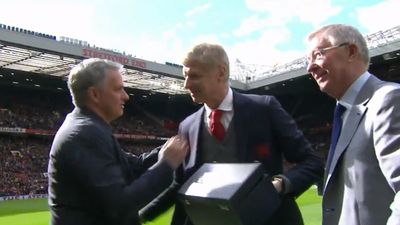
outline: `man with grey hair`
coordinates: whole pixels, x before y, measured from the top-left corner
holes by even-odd
[[[156,149],[148,153],[138,156],[124,152],[120,147],[111,130],[110,122],[121,116],[123,112],[125,103],[129,98],[124,89],[122,77],[122,65],[104,59],[87,59],[82,62],[72,69],[68,78],[68,86],[71,93],[75,109],[67,117],[55,136],[51,149],[48,168],[49,182],[49,203],[52,225],[97,225],[101,224],[128,225],[139,225],[138,210],[154,198],[171,183],[174,171],[184,159],[188,149],[187,141],[176,136],[168,140],[161,149]]]
[[[225,51],[220,45],[204,43],[195,46],[188,52],[183,62],[184,86],[189,90],[192,100],[203,105],[199,110],[188,117],[180,124],[179,133],[189,139],[190,147],[190,153],[188,159],[177,169],[175,183],[158,198],[141,211],[141,217],[150,219],[175,202],[175,209],[171,225],[189,225],[193,223],[185,212],[181,203],[176,201],[176,193],[180,186],[196,171],[205,163],[215,162],[224,163],[249,163],[257,161],[263,164],[267,174],[273,177],[272,182],[281,197],[281,204],[269,219],[266,215],[265,221],[267,225],[298,225],[303,224],[302,216],[294,199],[306,190],[323,175],[323,161],[314,154],[309,143],[298,129],[294,121],[273,96],[263,96],[238,93],[229,87],[229,60]],[[297,165],[288,171],[283,172],[283,157]]]
[[[337,100],[330,148],[327,161],[323,194],[323,225],[400,225],[400,219],[400,88],[399,84],[382,81],[368,72],[369,58],[366,41],[358,30],[351,26],[340,24],[333,24],[322,27],[311,33],[307,38],[309,48],[307,56],[308,64],[307,69],[316,81],[321,90]]]

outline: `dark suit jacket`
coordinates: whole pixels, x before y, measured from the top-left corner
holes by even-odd
[[[278,175],[283,173],[282,156],[291,163],[296,163],[295,167],[283,174],[285,185],[285,193],[282,197],[282,205],[268,224],[275,225],[294,225],[303,223],[299,210],[293,198],[300,195],[321,177],[323,173],[323,165],[322,160],[313,154],[309,143],[297,128],[295,122],[281,106],[275,98],[270,96],[247,95],[233,92],[233,104],[234,116],[232,121],[235,127],[237,156],[240,162],[252,162],[257,161],[261,162],[270,176]],[[184,120],[180,126],[180,133],[188,137],[190,144],[190,156],[176,172],[176,177],[173,185],[165,192],[140,212],[143,218],[151,218],[176,202],[172,224],[176,225],[191,224],[182,206],[176,199],[176,193],[179,188],[203,163],[198,153],[202,149],[201,130],[206,128],[203,121],[204,106]]]
[[[97,225],[104,224],[111,225],[140,224],[137,211],[148,203],[170,184],[172,180],[173,170],[167,163],[157,163],[158,151],[154,150],[150,153],[139,157],[126,153],[120,149],[118,142],[113,137],[111,127],[96,114],[86,109],[77,108],[68,115],[56,135],[50,151],[50,159],[48,167],[49,181],[49,205],[51,213],[51,225]]]

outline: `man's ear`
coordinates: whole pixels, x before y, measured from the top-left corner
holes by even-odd
[[[359,56],[360,52],[359,54],[359,50],[357,46],[358,45],[353,44],[349,44],[348,46],[349,52],[349,60],[354,61],[352,60],[356,60]]]
[[[218,77],[224,80],[226,75],[226,71],[227,69],[225,65],[222,64],[218,66]]]
[[[100,93],[98,89],[99,88],[97,88],[93,86],[92,86],[88,88],[87,94],[89,99],[88,100],[96,103],[100,102]]]

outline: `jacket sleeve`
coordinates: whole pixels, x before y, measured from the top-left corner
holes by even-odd
[[[277,138],[278,147],[281,149],[283,154],[288,161],[295,164],[295,166],[283,174],[277,176],[282,178],[284,183],[284,194],[288,194],[297,196],[307,190],[310,186],[318,181],[323,175],[324,170],[323,165],[323,161],[313,150],[310,144],[306,139],[298,128],[294,120],[282,107],[275,97],[267,98],[268,112],[271,117],[270,119],[274,135],[274,138]]]
[[[382,89],[377,92],[375,98],[379,99],[380,105],[375,105],[373,125],[373,137],[375,152],[377,158],[382,172],[385,177],[387,182],[394,192],[394,199],[390,206],[392,213],[387,224],[390,225],[400,225],[400,196],[399,192],[400,188],[400,123],[400,89],[398,88],[393,89],[387,88],[386,89]]]
[[[139,211],[139,216],[142,222],[149,221],[153,220],[154,219],[166,211],[170,208],[176,203],[177,199],[177,193],[179,189],[182,185],[178,183],[176,179],[175,179],[169,187],[156,198],[152,200],[152,201]]]
[[[158,153],[160,150],[162,146],[160,146],[150,151],[137,156],[131,153],[126,152],[122,151],[122,155],[123,153],[127,159],[132,171],[136,172],[134,173],[136,174],[140,174],[144,173],[144,172],[158,161]]]
[[[117,219],[126,215],[137,212],[166,188],[172,182],[173,169],[165,162],[157,162],[142,174],[135,179],[129,179],[125,170],[130,169],[129,167],[122,167],[118,153],[120,149],[116,149],[111,138],[107,137],[100,132],[93,129],[90,129],[75,136],[69,141],[65,142],[63,148],[70,150],[64,152],[64,156],[59,158],[66,159],[63,161],[64,167],[71,175],[75,176],[78,183],[97,205],[111,218]],[[138,159],[137,165],[144,161]]]
[[[151,202],[139,211],[139,217],[141,218],[142,222],[152,220],[170,208],[176,203],[177,199],[177,194],[179,189],[182,185],[184,181],[184,169],[182,165],[176,169],[174,176],[174,180],[170,186],[161,194]],[[180,124],[179,129],[179,135],[186,137],[188,137],[187,132],[188,134],[187,127],[183,124],[188,121],[186,120]],[[190,154],[188,154],[187,157],[188,159]]]

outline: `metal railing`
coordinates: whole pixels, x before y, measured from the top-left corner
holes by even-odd
[[[237,60],[236,61],[233,66],[232,72],[231,79],[239,81],[243,83],[250,83],[255,82],[258,80],[276,76],[292,71],[307,67],[306,66],[306,57],[302,57],[290,62],[282,65],[273,67],[269,66],[248,64],[243,63]],[[379,31],[375,33],[364,36],[367,42],[369,50],[371,50],[391,43],[400,40],[400,25],[395,27],[384,31]]]

